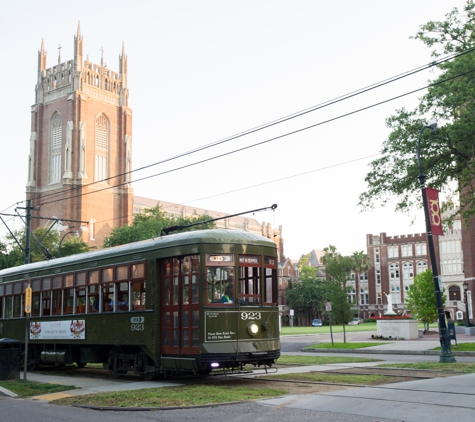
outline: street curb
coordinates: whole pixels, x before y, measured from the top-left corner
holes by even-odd
[[[180,406],[176,406],[146,407],[123,407],[103,406],[87,405],[73,404],[72,407],[82,408],[87,409],[99,411],[150,411],[169,410],[186,409],[203,408],[220,406],[225,405],[231,405],[235,404],[246,403],[246,401],[236,401],[232,402],[214,403],[200,405]]]
[[[440,351],[434,350],[417,351],[401,350],[371,350],[362,348],[358,349],[309,349],[303,348],[300,352],[326,353],[342,353],[377,354],[383,354],[406,355],[440,355]],[[460,351],[451,353],[455,356],[470,356],[475,357],[475,352],[468,352]]]
[[[14,398],[19,396],[15,393],[0,386],[0,396],[6,396]]]

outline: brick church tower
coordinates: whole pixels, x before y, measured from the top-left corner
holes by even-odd
[[[82,238],[91,247],[102,248],[103,241],[114,229],[132,221],[133,194],[130,175],[132,154],[132,113],[128,106],[129,92],[127,88],[127,59],[123,45],[119,61],[119,73],[108,69],[101,54],[101,64],[95,64],[83,58],[83,38],[78,24],[77,34],[74,38],[74,58],[63,63],[59,53],[57,65],[47,68],[47,57],[43,40],[38,55],[38,78],[36,86],[36,100],[32,108],[30,147],[28,167],[27,199],[31,200],[32,212],[31,229],[51,225],[53,217],[59,220],[57,227],[65,233],[69,230],[76,230],[80,225]]]

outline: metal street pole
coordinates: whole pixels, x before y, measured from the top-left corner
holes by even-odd
[[[469,313],[468,302],[468,284],[465,280],[463,284],[464,295],[464,297],[466,308],[466,327],[470,327]]]
[[[449,363],[456,362],[451,350],[450,337],[447,328],[446,320],[442,300],[442,295],[440,289],[438,272],[435,251],[428,206],[426,194],[425,177],[422,172],[420,156],[420,145],[422,135],[425,129],[430,129],[435,133],[437,125],[435,123],[423,127],[420,131],[419,134],[417,146],[417,155],[419,170],[419,178],[422,195],[424,212],[425,214],[427,238],[433,276],[433,280],[435,292],[438,317],[439,336],[441,346],[440,363]]]

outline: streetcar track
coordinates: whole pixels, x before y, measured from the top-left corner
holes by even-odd
[[[437,393],[446,395],[448,394],[456,396],[475,396],[475,393],[457,392],[434,390],[411,388],[400,388],[388,384],[378,385],[352,384],[330,382],[318,381],[297,380],[285,379],[276,379],[268,377],[260,378],[245,377],[244,379],[252,381],[262,381],[280,383],[286,383],[303,384],[318,385],[339,386],[353,388],[351,387],[360,388],[383,389],[387,390],[402,391],[425,393]],[[310,393],[313,394],[330,394],[337,397],[349,397],[330,393],[321,392],[323,393]],[[390,400],[371,398],[372,400],[395,401],[397,400]],[[363,397],[355,396],[355,398],[366,398],[368,397]],[[473,409],[472,407],[468,407],[466,408]]]

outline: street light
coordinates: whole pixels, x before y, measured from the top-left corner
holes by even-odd
[[[455,362],[455,359],[451,351],[450,337],[448,333],[445,315],[442,301],[442,297],[440,289],[437,265],[434,245],[430,221],[429,212],[426,194],[425,177],[422,172],[422,169],[420,157],[420,145],[422,135],[425,129],[431,129],[434,134],[437,128],[437,123],[433,121],[420,129],[417,146],[417,155],[419,171],[419,178],[422,195],[424,212],[425,214],[427,238],[429,249],[431,263],[438,315],[438,322],[440,343],[441,345],[440,363],[448,363]]]
[[[468,289],[468,285],[467,281],[464,281],[463,284],[463,289],[465,293],[465,297],[466,313],[466,327],[470,327],[469,313],[468,302],[468,293],[467,295]]]

